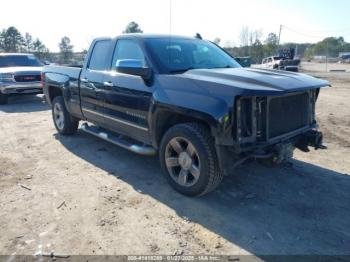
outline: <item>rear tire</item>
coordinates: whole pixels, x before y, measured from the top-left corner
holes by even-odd
[[[224,175],[220,170],[219,166],[213,138],[210,134],[209,130],[203,125],[196,123],[185,123],[176,125],[168,130],[163,137],[160,146],[159,154],[161,166],[169,183],[174,189],[183,194],[189,196],[198,196],[203,195],[215,189],[220,183]]]
[[[58,132],[63,135],[70,135],[74,134],[77,130],[78,129],[79,121],[77,118],[71,116],[67,110],[62,96],[59,96],[55,97],[52,103],[52,115],[54,124]]]
[[[6,94],[2,94],[0,91],[0,105],[4,105],[8,103],[8,95]]]

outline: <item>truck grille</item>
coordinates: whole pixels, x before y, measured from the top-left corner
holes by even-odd
[[[271,98],[270,102],[268,104],[269,108],[268,109],[269,114],[268,121],[268,126],[269,138],[273,138],[293,131],[301,128],[308,125],[309,107],[309,97],[308,93],[301,93],[303,94],[290,95],[288,96]]]
[[[41,80],[41,76],[39,75],[15,75],[14,78],[16,82],[37,82]]]

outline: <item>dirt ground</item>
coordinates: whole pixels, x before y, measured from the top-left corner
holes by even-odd
[[[267,254],[324,254],[331,255],[350,254],[350,74],[313,72],[317,76],[328,79],[332,84],[332,88],[322,90],[317,107],[320,129],[324,132],[327,149],[304,153],[297,151],[290,165],[269,168],[250,162],[241,166],[230,176],[226,177],[220,187],[209,195],[199,198],[184,197],[172,190],[161,173],[157,157],[141,157],[79,131],[75,136],[67,137],[58,135],[53,125],[49,108],[40,96],[27,96],[11,98],[9,105],[0,106],[0,254],[6,255],[25,254],[30,255],[42,252],[51,252],[67,254],[203,254],[252,254],[256,256]]]

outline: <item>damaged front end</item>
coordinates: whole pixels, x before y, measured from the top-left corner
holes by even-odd
[[[240,97],[235,101],[234,120],[234,125],[232,133],[234,144],[232,147],[221,147],[218,153],[224,169],[232,169],[232,161],[233,155],[237,160],[237,164],[242,162],[250,158],[261,159],[267,159],[274,163],[280,163],[286,161],[292,158],[294,149],[297,148],[304,152],[308,152],[310,147],[317,149],[323,149],[326,147],[322,145],[322,133],[317,130],[317,125],[315,115],[315,106],[319,91],[319,89],[311,89],[305,91],[289,93],[281,96],[260,96]]]

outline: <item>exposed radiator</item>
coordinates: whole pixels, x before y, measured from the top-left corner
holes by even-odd
[[[308,125],[309,107],[309,97],[308,93],[301,93],[303,94],[290,95],[281,97],[271,98],[269,105],[269,109],[268,126],[269,138],[273,138],[293,131],[301,128]]]

